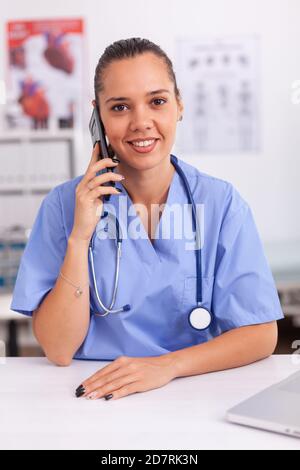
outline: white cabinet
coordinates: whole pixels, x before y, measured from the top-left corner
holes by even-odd
[[[27,228],[31,227],[42,200],[51,188],[74,177],[74,140],[72,131],[63,131],[54,136],[39,131],[32,135],[15,135],[7,137],[0,136],[0,230],[15,225],[21,225]]]

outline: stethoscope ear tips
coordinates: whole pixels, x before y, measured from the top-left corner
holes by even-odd
[[[131,310],[131,306],[129,304],[125,304],[127,305],[123,306],[123,311],[127,311]]]

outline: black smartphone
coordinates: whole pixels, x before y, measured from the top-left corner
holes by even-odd
[[[97,143],[99,143],[100,151],[101,152],[100,159],[110,157],[107,143],[105,135],[105,130],[103,124],[101,120],[98,106],[96,105],[93,110],[91,118],[89,124],[89,128],[92,140],[93,149]],[[106,168],[97,172],[97,176],[107,172],[113,172],[115,167]],[[115,187],[115,181],[110,181],[102,184],[105,186],[111,186]],[[104,198],[105,201],[109,201],[111,195],[105,195]]]

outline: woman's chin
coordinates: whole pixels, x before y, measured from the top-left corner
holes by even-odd
[[[161,154],[149,153],[150,154],[144,153],[133,155],[132,153],[124,152],[120,152],[115,154],[120,160],[122,162],[131,167],[135,169],[146,169],[150,168],[159,164],[162,159]]]

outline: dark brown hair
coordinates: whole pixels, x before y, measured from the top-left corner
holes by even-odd
[[[106,48],[99,60],[95,70],[94,85],[95,98],[98,104],[98,93],[102,92],[104,88],[103,81],[104,70],[114,61],[131,58],[150,52],[160,58],[162,58],[166,65],[168,74],[170,79],[174,85],[175,98],[180,99],[180,93],[177,84],[172,62],[164,51],[157,45],[147,39],[137,38],[128,38],[130,39],[120,40],[113,43]]]

